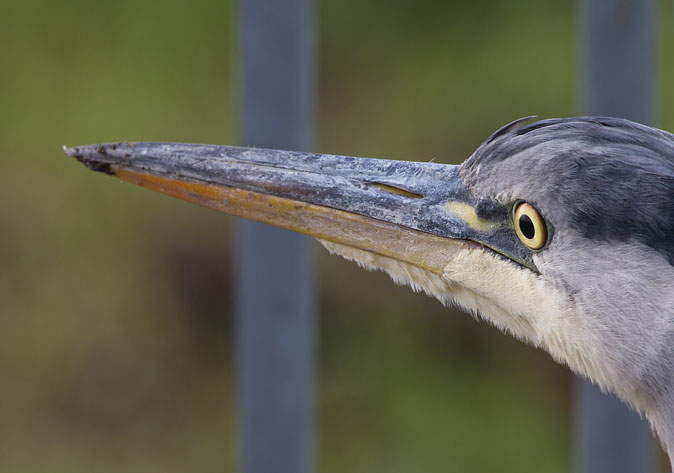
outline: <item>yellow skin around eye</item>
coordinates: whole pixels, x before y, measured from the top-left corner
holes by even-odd
[[[545,223],[543,219],[534,207],[527,203],[520,203],[516,208],[514,215],[514,225],[516,233],[519,239],[528,247],[535,250],[542,248],[545,244],[547,240],[547,231]],[[532,238],[527,238],[520,229],[519,220],[524,215],[528,216],[533,224],[534,228],[534,234]]]

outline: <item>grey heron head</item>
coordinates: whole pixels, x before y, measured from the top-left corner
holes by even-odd
[[[363,265],[388,272],[394,280],[466,308],[513,335],[548,351],[554,358],[611,391],[647,415],[670,448],[674,441],[665,425],[674,417],[674,397],[671,392],[674,379],[674,209],[674,135],[621,119],[582,117],[529,122],[521,118],[495,132],[461,166],[346,157],[257,149],[159,143],[123,143],[70,148],[65,151],[90,167],[145,187],[228,212],[314,235],[329,249]]]
[[[545,120],[530,124],[517,121],[496,132],[463,164],[461,172],[466,186],[478,199],[494,200],[503,204],[524,200],[535,208],[549,229],[545,246],[533,254],[532,259],[539,273],[537,280],[546,284],[545,294],[557,293],[561,302],[540,305],[533,323],[551,325],[547,328],[539,327],[529,339],[546,348],[553,356],[616,394],[637,409],[645,412],[670,448],[673,440],[667,430],[674,417],[672,402],[674,385],[674,135],[622,119],[598,117]]]

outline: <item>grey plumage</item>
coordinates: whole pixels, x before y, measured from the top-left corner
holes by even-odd
[[[674,134],[619,118],[599,117],[577,117],[545,120],[527,124],[521,119],[503,127],[486,140],[463,166],[464,177],[478,189],[493,176],[497,181],[490,190],[512,189],[513,180],[523,182],[540,191],[535,202],[548,215],[558,215],[558,220],[567,222],[588,238],[606,241],[639,241],[660,252],[674,264]],[[516,159],[526,155],[525,161]]]

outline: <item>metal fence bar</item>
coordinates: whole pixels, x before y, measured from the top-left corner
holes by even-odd
[[[653,122],[654,78],[655,3],[651,0],[581,0],[582,68],[582,110],[584,114],[623,117],[647,124]],[[654,443],[647,423],[616,399],[602,394],[598,388],[578,378],[575,389],[578,449],[578,468],[581,473],[643,473],[654,471]]]
[[[288,231],[243,220],[239,225],[239,273],[236,314],[238,404],[240,433],[240,471],[247,473],[307,473],[313,469],[315,337],[315,302],[311,251],[309,238]],[[238,0],[240,80],[242,99],[242,145],[307,151],[312,146],[313,124],[314,79],[313,0]]]

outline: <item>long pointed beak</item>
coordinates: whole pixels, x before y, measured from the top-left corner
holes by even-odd
[[[484,244],[486,234],[499,234],[501,229],[475,215],[475,200],[463,186],[458,166],[429,163],[396,161],[261,149],[203,145],[162,143],[120,143],[66,148],[66,153],[82,162],[91,169],[104,172],[141,186],[231,214],[286,228],[326,240],[394,258],[440,274],[447,264],[448,245],[464,245],[470,240]]]

